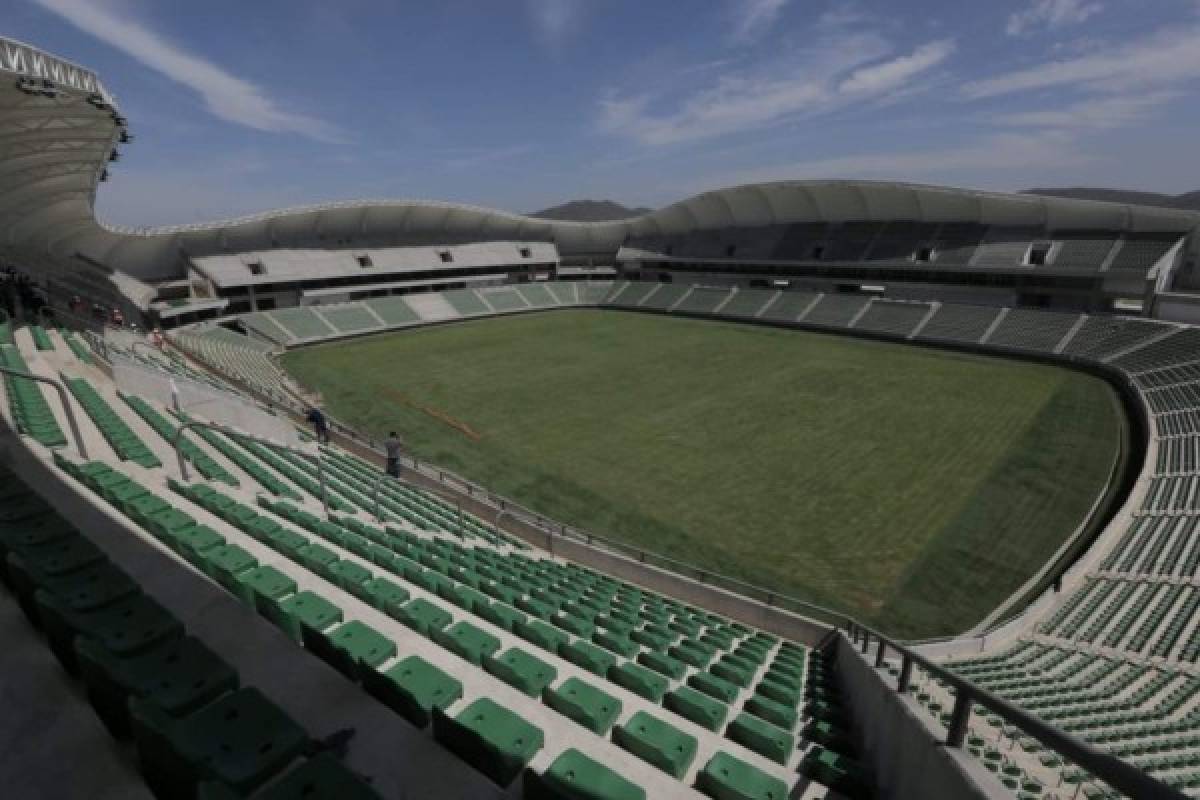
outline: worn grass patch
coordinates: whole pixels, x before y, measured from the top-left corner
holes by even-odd
[[[443,465],[556,519],[672,557],[858,615],[902,636],[931,636],[961,631],[980,619],[1031,575],[1077,526],[1106,480],[1118,439],[1119,414],[1110,389],[1099,379],[1049,366],[756,326],[606,311],[559,311],[440,326],[294,351],[283,362],[300,381],[321,391],[332,414],[380,435],[398,428],[418,456]]]

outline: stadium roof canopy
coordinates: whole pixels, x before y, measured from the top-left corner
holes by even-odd
[[[11,40],[0,39],[0,70],[19,77],[0,85],[0,253],[27,266],[65,270],[85,262],[145,281],[181,278],[185,258],[284,247],[341,247],[447,243],[498,240],[555,242],[561,255],[613,256],[628,236],[817,221],[876,220],[948,221],[1061,229],[1192,231],[1200,222],[1200,214],[1139,206],[872,181],[792,181],[748,185],[706,192],[634,219],[613,222],[585,223],[544,220],[475,206],[414,200],[346,202],[279,210],[226,221],[156,228],[123,228],[103,224],[94,215],[95,190],[117,145],[124,140],[124,124],[113,99],[92,72]]]

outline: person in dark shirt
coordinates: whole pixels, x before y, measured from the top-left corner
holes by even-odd
[[[306,416],[307,421],[313,426],[314,432],[319,442],[323,444],[328,444],[330,439],[328,423],[324,414],[317,408],[313,407],[309,411]]]
[[[396,431],[392,431],[384,441],[384,445],[386,456],[386,473],[396,479],[400,478],[400,459],[403,448],[403,443]]]

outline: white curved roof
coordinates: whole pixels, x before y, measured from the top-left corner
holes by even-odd
[[[123,228],[104,225],[94,217],[95,186],[123,130],[114,108],[95,108],[95,101],[114,102],[92,73],[31,49],[0,38],[0,55],[16,47],[33,53],[19,62],[0,56],[0,71],[44,77],[49,63],[66,64],[52,74],[74,76],[54,98],[23,92],[6,80],[0,92],[0,253],[31,266],[60,271],[80,268],[76,254],[144,281],[182,277],[186,257],[285,247],[334,247],[439,244],[496,240],[555,242],[561,255],[588,254],[612,257],[629,236],[801,222],[861,220],[970,221],[986,224],[1127,231],[1192,231],[1200,222],[1200,214],[1128,205],[873,181],[790,181],[747,185],[706,192],[629,221],[590,223],[551,221],[468,205],[414,200],[365,200],[277,210],[242,218],[199,224],[152,228]]]

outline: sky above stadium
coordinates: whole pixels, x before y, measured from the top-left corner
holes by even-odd
[[[529,211],[576,198],[610,198],[629,205],[659,206],[706,189],[754,181],[817,178],[889,179],[1003,190],[1041,186],[1092,185],[1175,193],[1200,189],[1196,131],[1200,128],[1200,0],[412,0],[209,0],[193,3],[140,0],[9,0],[0,32],[96,70],[130,121],[134,137],[99,194],[99,214],[107,221],[128,225],[180,223],[227,217],[283,206],[361,198],[423,198]]]

